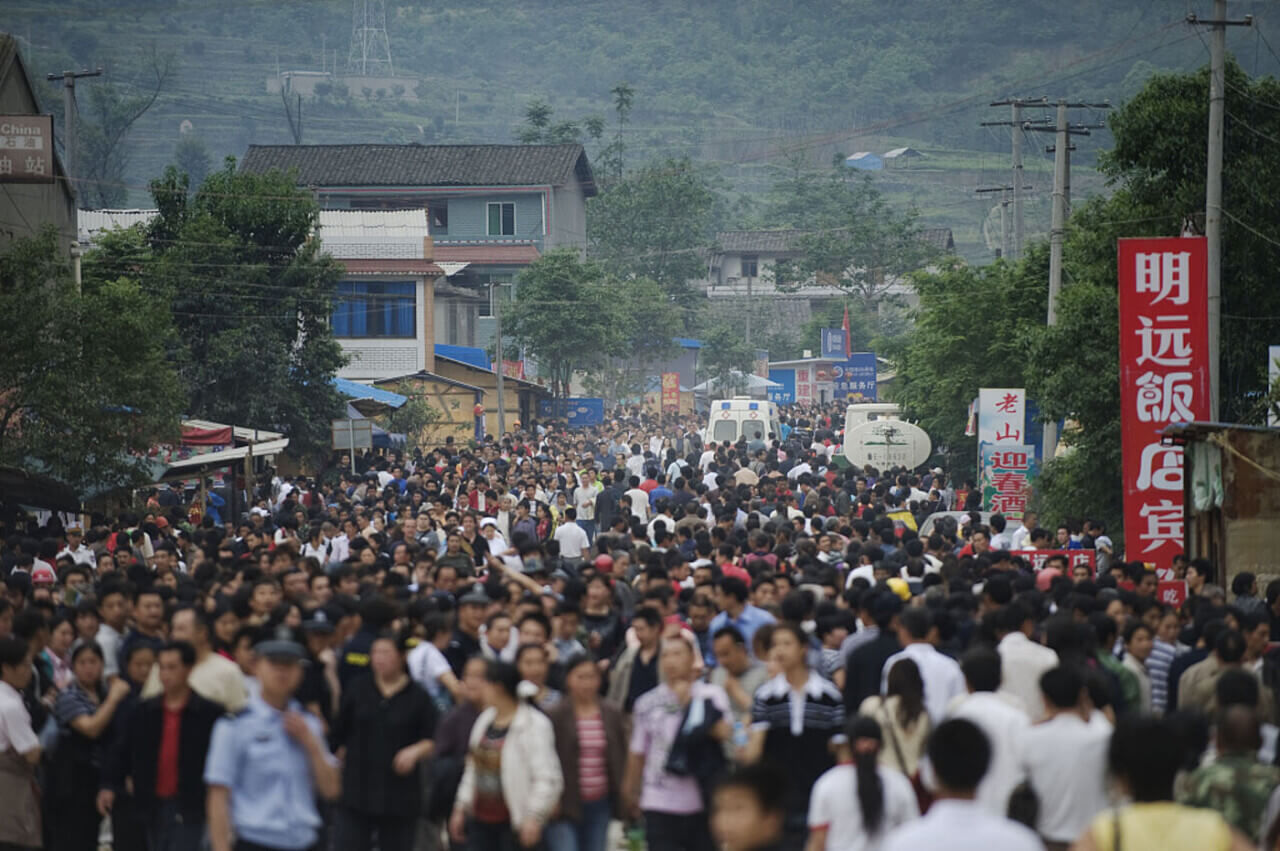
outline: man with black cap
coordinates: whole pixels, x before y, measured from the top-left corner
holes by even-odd
[[[220,719],[214,729],[205,769],[205,781],[209,788],[207,812],[210,844],[214,851],[299,851],[316,846],[322,822],[315,799],[336,800],[341,784],[340,765],[326,747],[322,723],[292,697],[303,680],[306,651],[283,629],[255,646],[255,671],[261,693],[251,697],[246,709],[236,717]]]

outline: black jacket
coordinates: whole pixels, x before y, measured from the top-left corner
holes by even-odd
[[[876,637],[853,650],[846,659],[846,680],[844,690],[844,704],[848,712],[856,713],[863,700],[868,697],[880,694],[880,689],[884,664],[890,657],[901,649],[896,637],[887,630],[883,630]]]
[[[132,778],[134,798],[139,812],[152,812],[157,803],[155,793],[158,760],[164,724],[163,695],[140,701],[132,712],[127,725],[106,756],[101,782],[103,788],[124,789],[125,778]],[[203,778],[206,758],[214,724],[226,713],[221,705],[201,697],[192,690],[182,713],[179,736],[178,785],[178,807],[184,819],[203,823],[205,819],[206,786]]]

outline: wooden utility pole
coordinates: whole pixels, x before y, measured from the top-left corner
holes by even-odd
[[[1110,104],[1070,103],[1060,99],[1057,104],[1056,118],[1054,128],[1028,127],[1032,130],[1052,130],[1055,134],[1055,143],[1050,149],[1055,155],[1055,165],[1050,237],[1050,257],[1047,326],[1057,325],[1057,302],[1061,289],[1065,227],[1069,214],[1070,136],[1075,135],[1089,135],[1089,130],[1099,128],[1104,125],[1070,125],[1068,121],[1068,109],[1079,108],[1106,109]],[[1058,439],[1056,422],[1045,422],[1043,432],[1042,457],[1046,463],[1055,457]]]
[[[64,85],[64,166],[68,181],[74,185],[75,172],[75,144],[76,138],[75,125],[76,121],[75,90],[75,79],[80,78],[102,76],[104,70],[100,67],[93,71],[65,71],[60,74],[47,74],[46,79],[50,81],[62,80]]]
[[[1205,233],[1207,245],[1207,307],[1211,412],[1215,421],[1220,415],[1221,390],[1220,377],[1221,287],[1222,244],[1221,238],[1222,218],[1222,186],[1224,135],[1226,26],[1251,26],[1253,17],[1247,14],[1241,21],[1227,21],[1227,0],[1214,0],[1213,20],[1201,21],[1193,14],[1187,16],[1188,24],[1210,26],[1210,87],[1207,156]]]

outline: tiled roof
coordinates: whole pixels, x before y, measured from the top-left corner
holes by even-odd
[[[946,251],[954,251],[955,245],[952,230],[949,228],[933,228],[931,229],[922,229],[919,233],[919,238],[927,244],[939,250]]]
[[[241,170],[252,173],[296,169],[300,185],[308,186],[554,186],[580,183],[588,197],[595,194],[594,178],[582,145],[576,143],[556,145],[432,145],[356,144],[334,145],[251,145],[241,163]]]
[[[720,232],[717,236],[717,242],[722,252],[731,253],[747,252],[770,253],[784,253],[790,251],[796,239],[804,234],[802,230],[743,230]]]

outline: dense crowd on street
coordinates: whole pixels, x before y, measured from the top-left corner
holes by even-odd
[[[986,515],[966,471],[854,468],[839,453],[844,404],[784,408],[779,434],[717,445],[703,442],[704,419],[620,409],[594,429],[530,422],[495,440],[341,459],[323,474],[159,485],[131,509],[76,525],[56,515],[6,517],[0,573],[0,850],[46,848],[55,851],[338,850],[601,851],[623,846],[654,851],[1034,849],[1205,851],[1280,847],[1280,767],[1277,734],[1280,664],[1269,637],[1280,630],[1280,586],[1197,559],[1173,564],[1189,595],[1176,609],[1158,599],[1156,572],[1115,545],[1098,517],[1076,517],[1043,529],[1035,516]],[[1096,570],[1057,551],[1092,550]]]

